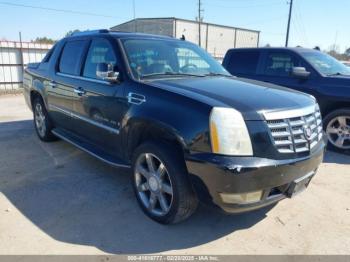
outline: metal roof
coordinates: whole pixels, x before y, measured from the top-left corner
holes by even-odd
[[[117,27],[126,24],[131,23],[135,21],[155,20],[175,20],[188,22],[193,23],[198,23],[197,21],[193,20],[179,18],[173,17],[155,17],[151,18],[138,18],[127,21],[118,25],[114,26],[110,28],[112,30]],[[200,23],[203,25],[210,25],[225,28],[237,29],[245,31],[260,33],[260,31],[259,30],[255,30],[238,27],[223,25],[213,23],[205,22],[204,21]]]

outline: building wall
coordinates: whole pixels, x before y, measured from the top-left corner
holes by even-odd
[[[19,89],[22,85],[23,73],[23,69],[28,63],[39,62],[41,61],[47,52],[52,46],[52,45],[33,43],[22,43],[10,41],[0,41],[0,91],[13,91]]]
[[[228,49],[237,47],[257,47],[259,39],[259,31],[246,30],[237,28],[206,23],[201,23],[201,47],[205,49],[213,56],[221,60],[224,56]],[[172,36],[179,39],[183,35],[185,36],[186,40],[198,44],[199,40],[198,22],[194,21],[172,18],[157,18],[155,19],[137,19],[137,24],[135,27],[135,22],[131,21],[111,28],[111,30],[127,31],[134,32],[136,27],[138,32]]]
[[[175,24],[176,30],[175,28],[176,33],[173,37],[179,38],[183,35],[185,36],[186,40],[195,43],[195,44],[199,44],[199,35],[198,24],[199,23],[180,20],[176,20]],[[207,25],[205,24],[201,24],[201,46],[205,49],[207,33],[206,35]]]
[[[117,31],[136,32],[161,35],[172,36],[175,34],[173,33],[174,27],[174,20],[172,19],[138,19],[136,20],[127,22],[123,24],[118,25],[111,28],[112,31]]]
[[[236,40],[236,48],[245,47],[258,47],[259,35],[259,34],[249,31],[237,29]]]
[[[257,47],[259,38],[259,32],[217,25],[202,23],[201,26],[201,47],[205,49],[213,56],[217,58],[223,58],[228,49],[237,47]],[[175,24],[176,26],[176,33],[175,37],[180,38],[183,34],[187,40],[192,42],[198,44],[198,35],[199,37],[198,23],[190,21],[182,20],[176,20]]]
[[[221,27],[212,25],[208,25],[208,36],[207,51],[215,57],[223,58],[227,50],[234,47],[235,39],[235,33],[236,29],[232,28]]]

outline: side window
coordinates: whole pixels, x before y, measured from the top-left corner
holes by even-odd
[[[78,40],[74,40],[76,41],[70,41],[66,43],[63,49],[63,51],[60,58],[59,67],[59,72],[72,75],[79,75],[80,62],[83,54],[86,41]]]
[[[85,63],[84,67],[83,76],[91,78],[97,78],[96,73],[97,64],[100,63],[105,63],[112,64],[114,67],[117,63],[116,57],[115,55],[111,45],[107,40],[103,39],[95,39],[91,43]]]
[[[264,71],[266,75],[275,76],[290,76],[291,71],[293,67],[298,66],[301,64],[300,60],[295,57],[291,54],[287,53],[269,53],[268,56],[265,67]]]
[[[240,52],[232,52],[229,63],[228,68],[230,73],[234,75],[235,74],[240,74],[255,75],[257,70],[258,65],[260,56],[260,52],[258,51],[244,51]]]

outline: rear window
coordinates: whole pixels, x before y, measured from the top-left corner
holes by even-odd
[[[232,52],[230,58],[230,60],[228,66],[228,70],[231,74],[235,75],[235,74],[239,75],[240,74],[250,74],[248,75],[256,74],[258,64],[260,55],[260,52],[256,51],[245,51],[241,52]]]
[[[86,43],[86,41],[81,40],[77,40],[75,41],[71,41],[66,43],[62,52],[59,64],[59,72],[68,74],[73,75],[79,75],[80,64],[82,56],[84,52],[84,48]]]

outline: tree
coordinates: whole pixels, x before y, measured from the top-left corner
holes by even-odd
[[[38,37],[34,40],[32,40],[30,41],[36,43],[49,44],[53,44],[57,41],[47,37]]]
[[[348,57],[350,57],[350,48],[347,48],[345,52],[345,55]]]
[[[66,33],[65,37],[67,37],[75,33],[80,32],[82,31],[78,29],[74,29],[76,30],[71,30]]]

